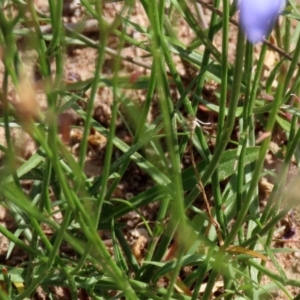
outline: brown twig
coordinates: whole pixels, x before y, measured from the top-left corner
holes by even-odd
[[[197,179],[197,183],[196,186],[203,197],[206,211],[210,222],[215,228],[218,238],[220,247],[224,244],[221,232],[219,223],[215,220],[211,213],[211,208],[208,200],[207,197],[204,186],[202,182],[198,171],[197,168],[194,157],[193,148],[192,138],[195,130],[195,128],[200,126],[195,117],[189,115],[187,123],[189,127],[190,133],[190,147],[189,147],[192,165]]]

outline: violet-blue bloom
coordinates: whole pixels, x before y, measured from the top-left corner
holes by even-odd
[[[270,33],[278,16],[285,6],[286,0],[240,0],[238,4],[240,11],[240,23],[242,28],[246,35],[248,40],[252,43],[256,43],[262,41],[265,36]]]

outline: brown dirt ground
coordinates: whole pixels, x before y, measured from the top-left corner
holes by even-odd
[[[17,92],[12,87],[9,93],[10,99],[14,103],[24,100],[28,101],[29,96],[34,95],[35,103],[39,103],[41,109],[46,110],[46,102],[36,70],[36,55],[33,50],[28,49],[26,41],[20,40],[18,44],[21,56],[25,66],[24,71],[24,86],[29,83],[30,88],[26,87],[26,96],[18,98]],[[74,82],[91,78],[93,75],[97,53],[96,49],[73,47],[65,53],[64,82]],[[128,199],[151,185],[150,179],[134,165],[130,165],[126,175],[115,191],[115,196]],[[85,171],[89,177],[96,177],[101,171],[106,141],[104,137],[91,131],[89,149],[86,159]],[[126,237],[131,244],[137,256],[142,256],[149,238],[147,232],[144,228],[139,228],[140,216],[133,212],[122,217],[122,221],[127,222]],[[96,96],[94,112],[94,118],[106,127],[109,123],[110,117],[110,104],[112,100],[112,94],[109,88],[99,88]],[[279,263],[289,278],[295,278],[300,279],[300,273],[299,252],[285,254],[276,254]],[[12,136],[14,141],[22,156],[26,159],[35,151],[35,145],[28,135],[18,129],[13,129]],[[68,111],[71,124],[79,126],[79,128],[71,130],[69,142],[70,151],[76,156],[80,141],[82,120],[72,111]],[[0,255],[1,263],[8,265],[15,265],[23,261],[26,257],[19,251],[14,251],[8,261],[5,256],[8,246],[8,240],[0,235]],[[65,1],[64,21],[68,23],[76,23],[85,16],[85,12],[75,5],[77,1]],[[182,42],[188,43],[196,37],[182,18],[177,18],[173,24]],[[149,72],[147,68],[123,61],[121,68],[121,74],[130,74],[143,75]],[[137,0],[132,13],[132,21],[137,23],[141,26],[149,26],[141,4]],[[127,45],[122,51],[122,55],[141,60],[146,64],[152,63],[146,58],[141,58],[145,53],[141,50]],[[4,207],[0,207],[0,225],[14,231],[15,226],[11,216]],[[112,22],[123,4],[106,4],[104,8],[105,17]],[[157,203],[145,207],[142,211],[145,218],[150,222],[154,220],[157,212]],[[229,60],[234,62],[236,28],[232,25],[229,44]],[[285,241],[284,246],[299,250],[300,227],[296,225],[296,234],[291,241]],[[129,144],[132,139],[120,119],[117,130],[117,135]],[[190,76],[195,72],[184,64],[176,57],[178,70],[182,76]],[[114,58],[107,55],[104,64],[103,75],[112,75]],[[266,164],[271,169],[280,165],[280,161],[271,151],[266,160]],[[145,98],[146,91],[131,92],[130,96],[138,103],[142,103]],[[206,87],[206,93],[205,97],[209,99],[214,98],[214,92],[217,86],[210,82]],[[48,12],[47,0],[36,0],[35,3],[38,9],[46,13]],[[56,289],[57,299],[68,299],[66,290]],[[271,183],[267,181],[259,187],[267,195],[272,187]],[[118,38],[111,36],[109,40],[109,47],[116,50],[118,43]],[[274,144],[278,146],[285,142],[285,137],[280,136],[274,136]],[[103,232],[102,237],[110,248],[111,241],[109,232]],[[207,24],[210,13],[207,9],[203,8],[204,19],[203,26]],[[143,40],[142,36],[133,30],[129,33],[137,40]],[[272,299],[286,299],[282,293],[274,292]],[[221,46],[220,32],[216,37],[214,43],[220,50]],[[4,130],[0,127],[0,144],[5,144]],[[149,122],[157,113],[157,104],[152,107],[152,115],[149,115]],[[277,57],[270,51],[268,65],[272,64]],[[46,299],[46,295],[40,290],[36,295],[36,299]],[[0,61],[0,83],[2,82],[4,67]],[[295,296],[299,294],[299,289],[291,288],[290,293]],[[24,188],[30,189],[30,183],[24,182]],[[276,270],[272,264],[267,263],[268,268]],[[97,34],[93,33],[90,37],[97,39]],[[283,247],[280,243],[273,244],[277,247]],[[292,226],[287,221],[286,228]],[[87,299],[83,297],[79,295],[79,299]],[[84,96],[88,98],[88,93]]]

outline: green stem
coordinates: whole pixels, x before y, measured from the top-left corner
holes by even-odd
[[[85,161],[88,143],[88,137],[90,133],[92,118],[94,107],[94,103],[98,87],[98,83],[101,70],[105,55],[105,47],[103,47],[107,39],[107,35],[106,31],[101,31],[100,38],[98,42],[98,55],[94,74],[94,78],[92,83],[91,92],[87,105],[85,123],[83,135],[81,142],[79,157],[79,166],[83,171]],[[102,17],[102,6],[99,4],[97,4],[97,8],[99,11],[97,15],[98,24],[99,28],[104,28],[104,23]]]
[[[271,138],[271,134],[276,120],[276,115],[279,108],[281,104],[282,95],[283,91],[283,82],[279,78],[279,84],[276,91],[275,99],[273,103],[272,109],[269,116],[268,121],[266,128],[266,132],[270,134],[262,143],[258,160],[257,160],[255,168],[253,172],[252,179],[241,210],[238,214],[235,222],[230,233],[229,234],[226,239],[223,247],[225,248],[229,246],[233,241],[236,235],[243,223],[248,212],[249,207],[252,201],[254,192],[256,191],[257,186],[265,159],[265,155],[268,149]]]
[[[221,157],[228,143],[235,123],[236,115],[236,111],[240,95],[240,91],[242,76],[243,64],[244,42],[244,37],[241,31],[239,30],[237,45],[236,58],[234,73],[234,77],[231,96],[230,101],[230,105],[228,109],[227,119],[223,129],[219,144],[216,147],[214,154],[201,179],[202,179],[203,185],[205,185],[217,167]]]
[[[216,146],[222,141],[222,135],[224,124],[228,85],[228,43],[229,21],[229,16],[230,4],[228,0],[223,0],[223,19],[222,44],[221,67],[221,92],[219,104],[219,111],[218,120],[217,131]],[[218,170],[217,168],[212,175],[212,183],[214,198],[214,204],[216,215],[217,220],[220,226],[223,237],[227,234],[227,227],[223,209],[223,204],[219,181]]]

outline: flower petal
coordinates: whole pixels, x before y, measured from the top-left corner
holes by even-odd
[[[265,36],[270,33],[279,14],[285,6],[285,0],[240,0],[239,6],[240,12],[240,20],[241,26],[247,37],[250,42],[255,43],[262,41]]]

